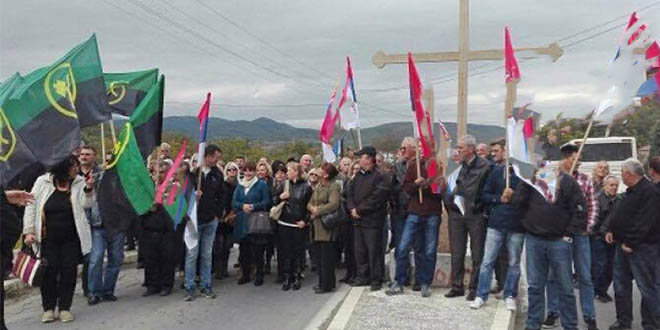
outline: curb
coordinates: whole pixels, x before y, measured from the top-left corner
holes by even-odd
[[[11,279],[3,281],[5,294],[7,298],[17,298],[30,291],[32,288],[25,283],[16,278]],[[137,251],[128,251],[124,253],[124,258],[122,264],[123,265],[133,264],[137,262]],[[78,275],[82,274],[82,265],[79,265],[78,270]]]
[[[326,326],[331,322],[333,317],[348,295],[350,293],[351,289],[350,285],[344,284],[339,287],[335,293],[331,297],[320,309],[314,317],[304,329],[307,330],[314,330],[327,329]]]
[[[496,300],[498,301],[494,318],[493,322],[491,323],[490,330],[504,330],[502,329],[511,330],[515,330],[516,324],[516,319],[517,311],[511,311],[507,310],[503,300]]]
[[[349,291],[347,295],[327,328],[327,330],[344,330],[348,324],[349,321],[366,287],[352,287]]]

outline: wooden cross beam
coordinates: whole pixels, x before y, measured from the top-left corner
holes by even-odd
[[[413,57],[416,62],[458,62],[458,95],[457,106],[458,110],[457,121],[457,139],[466,134],[467,130],[467,89],[468,63],[472,61],[503,60],[503,49],[469,51],[469,0],[459,0],[459,28],[458,51],[446,52],[421,53],[413,54]],[[518,58],[535,58],[541,56],[550,56],[554,62],[563,54],[563,50],[555,42],[547,47],[531,48],[521,48],[515,49],[517,54],[521,54]],[[372,61],[378,68],[382,68],[388,64],[402,64],[407,62],[406,54],[389,55],[379,50],[373,57]]]

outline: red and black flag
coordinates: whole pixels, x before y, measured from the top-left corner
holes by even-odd
[[[158,79],[158,69],[153,69],[149,70],[121,73],[103,73],[108,103],[113,113],[125,116],[130,117],[133,112],[144,98],[151,87],[157,83]]]

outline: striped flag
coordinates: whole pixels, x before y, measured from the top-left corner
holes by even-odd
[[[341,124],[344,129],[348,130],[360,127],[358,104],[354,83],[354,78],[350,60],[350,59],[347,55],[346,62],[347,60],[346,69],[346,81],[345,86],[342,92],[342,96],[337,107],[335,115],[335,120],[341,116]],[[347,96],[350,98],[351,102],[350,111],[339,112],[346,100]]]

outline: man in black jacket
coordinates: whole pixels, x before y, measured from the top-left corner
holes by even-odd
[[[371,291],[381,290],[384,265],[383,236],[383,228],[386,217],[386,204],[391,188],[388,178],[376,169],[376,149],[370,146],[366,146],[355,154],[359,157],[360,170],[355,176],[347,192],[347,205],[354,227],[354,237],[355,255],[357,267],[357,278],[352,284],[356,286],[363,286],[371,284]]]
[[[522,217],[522,224],[527,233],[525,238],[528,281],[528,295],[529,303],[526,329],[541,329],[545,310],[545,292],[551,270],[558,283],[557,288],[560,301],[559,315],[563,328],[569,330],[577,329],[578,324],[576,303],[572,283],[572,236],[581,234],[584,223],[585,201],[579,185],[573,177],[560,171],[557,176],[556,186],[549,186],[539,179],[534,182],[538,190],[526,183],[521,183],[513,197],[513,206],[520,210]]]
[[[614,266],[614,286],[617,321],[609,328],[613,330],[630,329],[633,316],[632,309],[632,279],[636,282],[642,296],[641,311],[643,329],[656,329],[658,325],[658,316],[660,316],[660,303],[655,283],[657,272],[659,227],[657,217],[660,210],[660,192],[650,181],[645,178],[643,165],[635,159],[625,160],[622,166],[622,181],[628,187],[620,203],[613,212],[606,237],[608,243],[616,242],[616,248]]]
[[[476,155],[476,139],[470,135],[465,135],[457,142],[457,149],[462,166],[456,181],[456,188],[443,196],[449,217],[449,234],[451,255],[452,289],[444,296],[448,298],[464,296],[464,280],[465,268],[464,264],[469,234],[470,240],[470,246],[473,270],[470,276],[468,301],[473,301],[476,296],[478,278],[484,247],[486,229],[482,214],[481,192],[491,168],[489,161]],[[461,203],[463,210],[458,207],[456,203]]]
[[[210,144],[205,149],[203,161],[194,173],[195,184],[201,174],[201,188],[196,185],[197,211],[197,231],[198,241],[195,247],[186,250],[185,271],[185,285],[186,295],[184,300],[189,301],[194,299],[195,285],[195,277],[197,273],[197,262],[199,257],[201,263],[199,268],[200,284],[200,291],[205,298],[214,299],[216,294],[212,291],[211,276],[212,249],[218,222],[224,215],[225,203],[224,178],[222,173],[216,165],[220,158],[222,152],[218,146]]]

